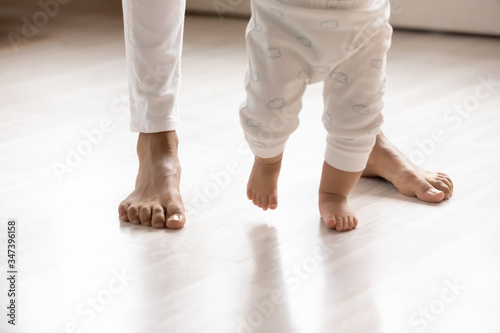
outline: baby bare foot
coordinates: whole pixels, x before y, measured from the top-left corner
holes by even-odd
[[[348,231],[356,228],[358,224],[357,218],[353,210],[348,206],[347,197],[350,192],[361,176],[362,172],[348,172],[337,169],[324,162],[319,192],[319,210],[323,221],[327,227],[339,231]]]
[[[182,228],[185,222],[184,206],[180,194],[179,187],[181,170],[177,154],[178,139],[175,131],[154,133],[140,133],[137,146],[137,151],[139,159],[139,170],[134,190],[119,206],[119,216],[121,221],[128,221],[133,224],[140,224],[157,228],[170,228],[175,229]]]
[[[366,167],[363,173],[363,177],[381,177],[389,181],[403,194],[409,196],[415,196],[421,200],[427,202],[439,202],[445,199],[449,199],[453,193],[453,183],[450,177],[444,173],[427,171],[414,164],[381,133],[377,137],[376,143],[372,151]]]
[[[348,231],[356,228],[358,224],[357,218],[353,210],[347,205],[347,198],[329,194],[327,193],[319,193],[319,208],[322,219],[326,226],[331,229],[335,229],[338,231]]]
[[[256,156],[247,187],[247,197],[257,206],[264,210],[271,209],[276,209],[278,204],[277,197],[277,184],[281,166],[281,162],[283,154],[277,156],[272,158],[261,158]]]

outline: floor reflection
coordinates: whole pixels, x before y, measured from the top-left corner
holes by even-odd
[[[258,333],[271,332],[283,332],[292,333],[296,332],[296,326],[290,310],[290,298],[282,263],[277,230],[273,227],[265,224],[261,224],[250,230],[249,237],[254,252],[255,266],[252,282],[248,289],[248,296],[246,308],[243,312],[245,315],[240,318],[237,332],[241,333],[260,332]]]

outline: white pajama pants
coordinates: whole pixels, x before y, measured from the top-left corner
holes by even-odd
[[[389,0],[252,0],[252,16],[247,28],[246,35],[249,64],[246,77],[247,99],[240,109],[241,123],[251,149],[255,155],[264,158],[271,158],[283,152],[287,139],[299,124],[298,114],[301,109],[301,100],[307,84],[324,81],[324,111],[322,120],[327,132],[327,144],[325,160],[328,164],[343,171],[358,172],[364,169],[383,120],[382,114],[385,79],[386,54],[390,46],[392,29],[388,22],[390,11]]]
[[[148,133],[175,130],[179,123],[177,104],[180,85],[181,58],[185,9],[185,0],[122,0],[124,16],[127,63],[129,74],[129,86],[131,117],[130,127],[132,131]]]

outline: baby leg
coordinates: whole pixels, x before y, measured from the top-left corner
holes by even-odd
[[[267,86],[265,81],[255,83],[251,86],[247,85],[247,103],[240,111],[241,124],[250,147],[255,156],[254,163],[247,187],[247,197],[257,206],[265,210],[277,208],[278,201],[277,196],[277,186],[283,153],[287,139],[299,124],[298,116],[301,106],[301,98],[305,89],[305,84],[295,80],[295,82],[284,84],[280,83]]]
[[[325,159],[319,193],[319,209],[323,220],[327,227],[342,231],[354,229],[358,223],[356,216],[347,203],[347,197],[349,193],[359,179],[367,162],[383,120],[381,112],[383,105],[382,99],[385,83],[385,73],[386,53],[389,48],[392,28],[388,24],[380,26],[363,45],[333,70],[325,80],[324,91],[325,111],[323,115],[323,123],[328,132]]]
[[[256,23],[256,18],[264,10],[258,6],[263,4],[254,2],[254,13],[247,30],[247,50],[249,61],[246,79],[246,86],[247,98],[240,110],[240,118],[247,142],[255,156],[255,160],[247,187],[247,197],[257,206],[265,210],[277,208],[277,185],[281,164],[281,160],[287,139],[298,126],[299,122],[298,115],[302,105],[301,100],[306,87],[305,81],[298,75],[303,67],[293,50],[286,41],[286,30],[271,19],[264,19]]]

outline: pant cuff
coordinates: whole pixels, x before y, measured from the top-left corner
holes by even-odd
[[[254,155],[260,158],[271,158],[275,157],[279,155],[284,152],[285,146],[283,146],[285,145],[270,149],[256,147],[250,143],[249,142],[250,149]]]
[[[155,133],[168,131],[172,131],[178,129],[180,123],[178,119],[163,119],[165,120],[160,120],[152,122],[135,122],[133,120],[130,124],[130,129],[132,132],[151,133]]]
[[[336,147],[327,146],[325,156],[325,162],[331,166],[339,170],[347,172],[359,172],[364,170],[371,152],[371,150],[364,152],[347,152]]]

